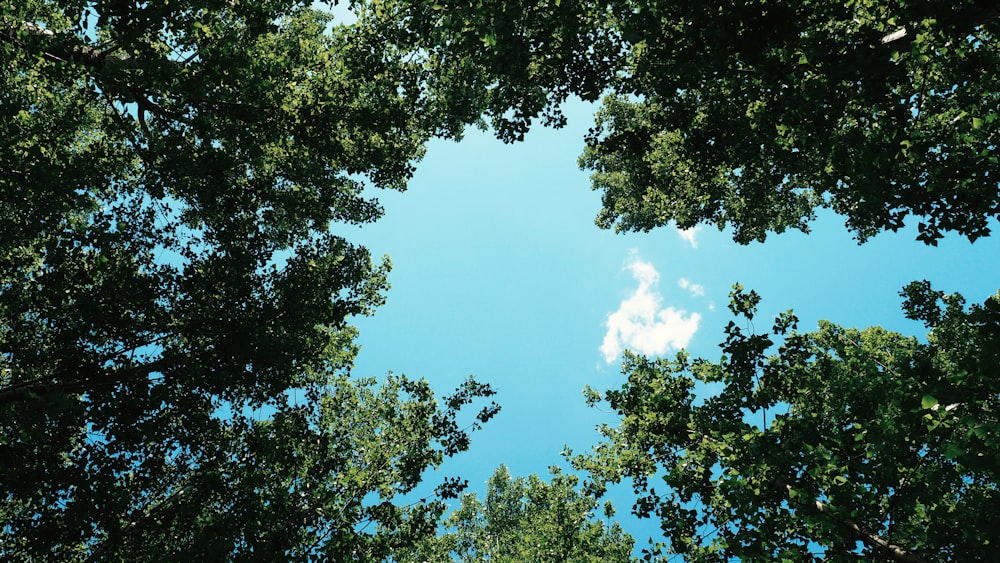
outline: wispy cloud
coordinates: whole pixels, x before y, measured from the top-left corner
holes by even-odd
[[[681,238],[688,242],[694,248],[698,248],[697,233],[703,228],[699,225],[688,229],[684,229],[676,228],[677,231]]]
[[[670,307],[662,307],[663,298],[657,287],[660,277],[653,265],[634,256],[626,267],[638,283],[638,287],[621,303],[617,311],[609,315],[606,323],[607,331],[600,349],[607,363],[612,363],[625,348],[647,355],[660,355],[671,349],[679,349],[687,346],[699,325],[701,315]]]
[[[705,293],[702,285],[694,283],[685,278],[681,277],[677,284],[682,288],[690,292],[693,296],[698,297],[704,297]]]

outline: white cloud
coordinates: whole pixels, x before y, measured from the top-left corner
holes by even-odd
[[[617,311],[609,315],[606,323],[607,331],[600,349],[607,363],[612,363],[625,348],[647,355],[660,355],[671,349],[679,349],[687,346],[698,327],[701,317],[700,313],[691,313],[671,307],[662,307],[663,299],[657,288],[659,274],[653,265],[634,256],[627,266],[640,286],[622,302]]]
[[[688,279],[681,277],[678,283],[681,288],[686,290],[690,292],[693,296],[698,297],[704,297],[705,293],[702,285],[690,282]]]
[[[690,243],[693,248],[698,248],[698,242],[696,238],[698,232],[702,229],[702,225],[698,225],[688,229],[681,229],[675,227],[677,231],[681,238]]]

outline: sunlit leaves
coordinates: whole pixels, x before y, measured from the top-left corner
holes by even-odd
[[[601,508],[606,522],[597,521],[598,501],[592,496],[578,491],[578,478],[561,472],[557,467],[550,468],[551,478],[547,483],[535,474],[525,478],[512,478],[505,466],[500,466],[488,481],[485,498],[481,499],[475,494],[462,495],[461,506],[445,519],[445,531],[436,538],[422,542],[414,549],[402,550],[395,554],[397,560],[404,562],[459,560],[465,562],[492,561],[523,561],[527,560],[584,562],[629,561],[634,540],[610,519],[615,511],[609,501]]]
[[[380,560],[399,545],[407,546],[433,533],[444,506],[430,497],[415,503],[398,501],[400,496],[412,492],[422,480],[425,469],[438,467],[449,452],[443,442],[455,442],[464,431],[451,424],[461,413],[457,409],[441,408],[426,382],[393,375],[379,384],[372,380],[353,380],[340,374],[326,381],[328,388],[314,404],[281,404],[271,416],[257,418],[237,418],[224,424],[231,438],[218,453],[177,485],[187,490],[182,496],[176,487],[119,534],[101,542],[102,554],[154,558],[161,554],[184,559],[218,556],[250,560],[257,554],[279,554],[283,560],[305,561],[323,557],[339,558],[350,552],[353,558]],[[493,393],[488,387],[477,387],[480,397]]]

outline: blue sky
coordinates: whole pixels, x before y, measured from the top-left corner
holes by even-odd
[[[444,474],[461,474],[477,492],[501,462],[515,475],[544,474],[548,465],[563,464],[560,454],[566,444],[581,453],[597,442],[596,425],[610,416],[585,405],[581,392],[586,384],[600,390],[621,385],[619,347],[672,356],[681,345],[694,355],[718,360],[731,284],[738,282],[762,294],[758,330],[766,330],[776,313],[793,308],[800,318],[799,330],[813,330],[820,318],[859,328],[875,324],[910,334],[922,334],[921,326],[902,317],[898,292],[909,281],[928,278],[937,289],[964,294],[969,302],[981,302],[998,288],[1000,237],[970,243],[958,237],[946,237],[936,249],[915,241],[915,229],[880,235],[859,247],[836,215],[822,215],[809,235],[793,232],[771,236],[766,243],[741,246],[710,226],[687,234],[670,227],[646,233],[618,234],[594,226],[601,195],[590,190],[588,176],[575,165],[595,107],[577,102],[566,107],[570,124],[561,130],[535,128],[522,144],[504,145],[488,134],[471,129],[462,142],[432,142],[406,193],[379,193],[387,214],[378,224],[347,229],[346,236],[393,260],[388,301],[372,318],[357,319],[362,349],[354,372],[360,376],[382,376],[388,371],[429,379],[439,393],[449,391],[470,373],[495,386],[503,411],[474,437],[470,451],[445,465]],[[632,503],[629,495],[614,495],[620,517]],[[632,529],[643,541],[648,533]]]

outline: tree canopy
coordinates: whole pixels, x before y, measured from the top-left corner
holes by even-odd
[[[520,140],[534,123],[561,125],[559,105],[574,95],[603,104],[580,161],[603,196],[600,226],[643,231],[666,224],[729,226],[744,244],[790,228],[807,229],[818,208],[843,214],[860,240],[918,218],[920,239],[932,245],[948,231],[976,240],[1000,214],[997,179],[998,81],[998,3],[986,0],[891,2],[885,0],[709,3],[615,0],[355,0],[356,22],[346,26],[305,0],[149,0],[22,0],[0,9],[0,214],[0,398],[0,558],[5,560],[226,559],[352,560],[403,557],[625,559],[632,538],[591,517],[604,483],[630,477],[639,496],[636,511],[662,519],[669,551],[700,560],[806,558],[817,548],[830,557],[867,556],[905,561],[988,558],[995,542],[1000,308],[996,297],[972,308],[921,283],[905,289],[907,314],[930,327],[926,343],[877,328],[858,331],[826,323],[813,333],[796,333],[791,314],[779,318],[770,337],[729,325],[722,361],[628,357],[623,388],[598,396],[624,417],[592,455],[575,460],[595,478],[589,489],[557,470],[550,480],[493,475],[485,502],[467,495],[436,538],[446,504],[465,484],[457,477],[418,490],[426,470],[468,448],[471,433],[497,413],[491,388],[471,378],[440,399],[424,380],[391,375],[377,381],[351,375],[357,348],[351,318],[370,313],[383,302],[390,264],[331,231],[332,224],[369,224],[383,213],[368,189],[404,189],[430,138],[458,138],[469,124],[490,125],[503,141]],[[752,320],[757,294],[736,291],[733,312]],[[696,401],[694,382],[723,384],[722,393]]]
[[[924,282],[906,286],[904,307],[909,317],[923,321],[930,329],[925,343],[878,327],[851,330],[824,321],[816,332],[795,333],[795,318],[790,312],[777,317],[771,334],[756,334],[750,329],[759,295],[736,288],[730,308],[748,324],[729,323],[721,361],[713,362],[679,353],[673,360],[628,356],[622,370],[629,380],[619,389],[589,394],[591,404],[605,402],[620,415],[620,426],[602,428],[605,439],[591,454],[576,458],[575,465],[590,470],[598,491],[606,483],[629,478],[637,495],[636,514],[659,519],[667,541],[646,551],[649,558],[663,553],[684,554],[689,561],[770,560],[794,561],[867,559],[906,562],[954,560],[985,561],[994,559],[997,540],[1000,427],[1000,294],[967,309],[960,295],[944,295]],[[693,391],[697,383],[722,386],[720,392],[698,397]]]
[[[412,65],[379,52],[306,2],[66,2],[31,0],[4,4],[0,19],[0,210],[7,219],[0,227],[0,530],[0,557],[6,560],[130,558],[307,558],[318,553],[380,557],[393,537],[433,533],[440,506],[432,497],[455,495],[462,482],[449,480],[425,501],[405,510],[392,504],[396,495],[413,490],[425,469],[468,447],[468,432],[497,411],[489,404],[474,417],[458,417],[462,407],[493,390],[470,380],[440,405],[424,382],[393,376],[381,384],[347,377],[356,351],[350,317],[368,313],[382,302],[389,263],[329,232],[332,222],[366,223],[381,215],[377,201],[361,196],[365,186],[403,189],[427,139],[443,127],[413,90]]]
[[[550,468],[551,480],[547,483],[535,474],[525,478],[512,478],[505,466],[500,466],[488,481],[485,498],[481,501],[475,493],[463,494],[460,507],[444,521],[445,532],[433,539],[424,540],[415,548],[396,554],[399,562],[448,561],[476,562],[485,561],[511,561],[624,562],[631,559],[633,540],[617,523],[597,521],[593,512],[600,504],[593,496],[578,490],[579,478],[565,474],[557,467]],[[611,503],[606,501],[603,507],[603,516],[609,520],[615,512]]]
[[[603,207],[596,221],[601,227],[643,231],[672,222],[685,229],[701,223],[733,228],[736,241],[747,243],[790,228],[806,230],[817,209],[829,208],[842,215],[859,240],[902,227],[910,215],[919,221],[919,238],[930,245],[950,231],[973,240],[990,232],[989,222],[1000,215],[997,148],[1000,83],[988,69],[997,68],[1000,56],[994,37],[1000,24],[998,3],[984,0],[901,2],[880,0],[836,1],[683,2],[671,0],[578,0],[531,2],[425,0],[417,2],[385,0],[362,14],[388,43],[424,57],[438,81],[485,107],[501,139],[517,139],[535,117],[558,122],[557,105],[572,93],[590,101],[607,92],[580,163],[592,173],[593,188],[603,193]]]

